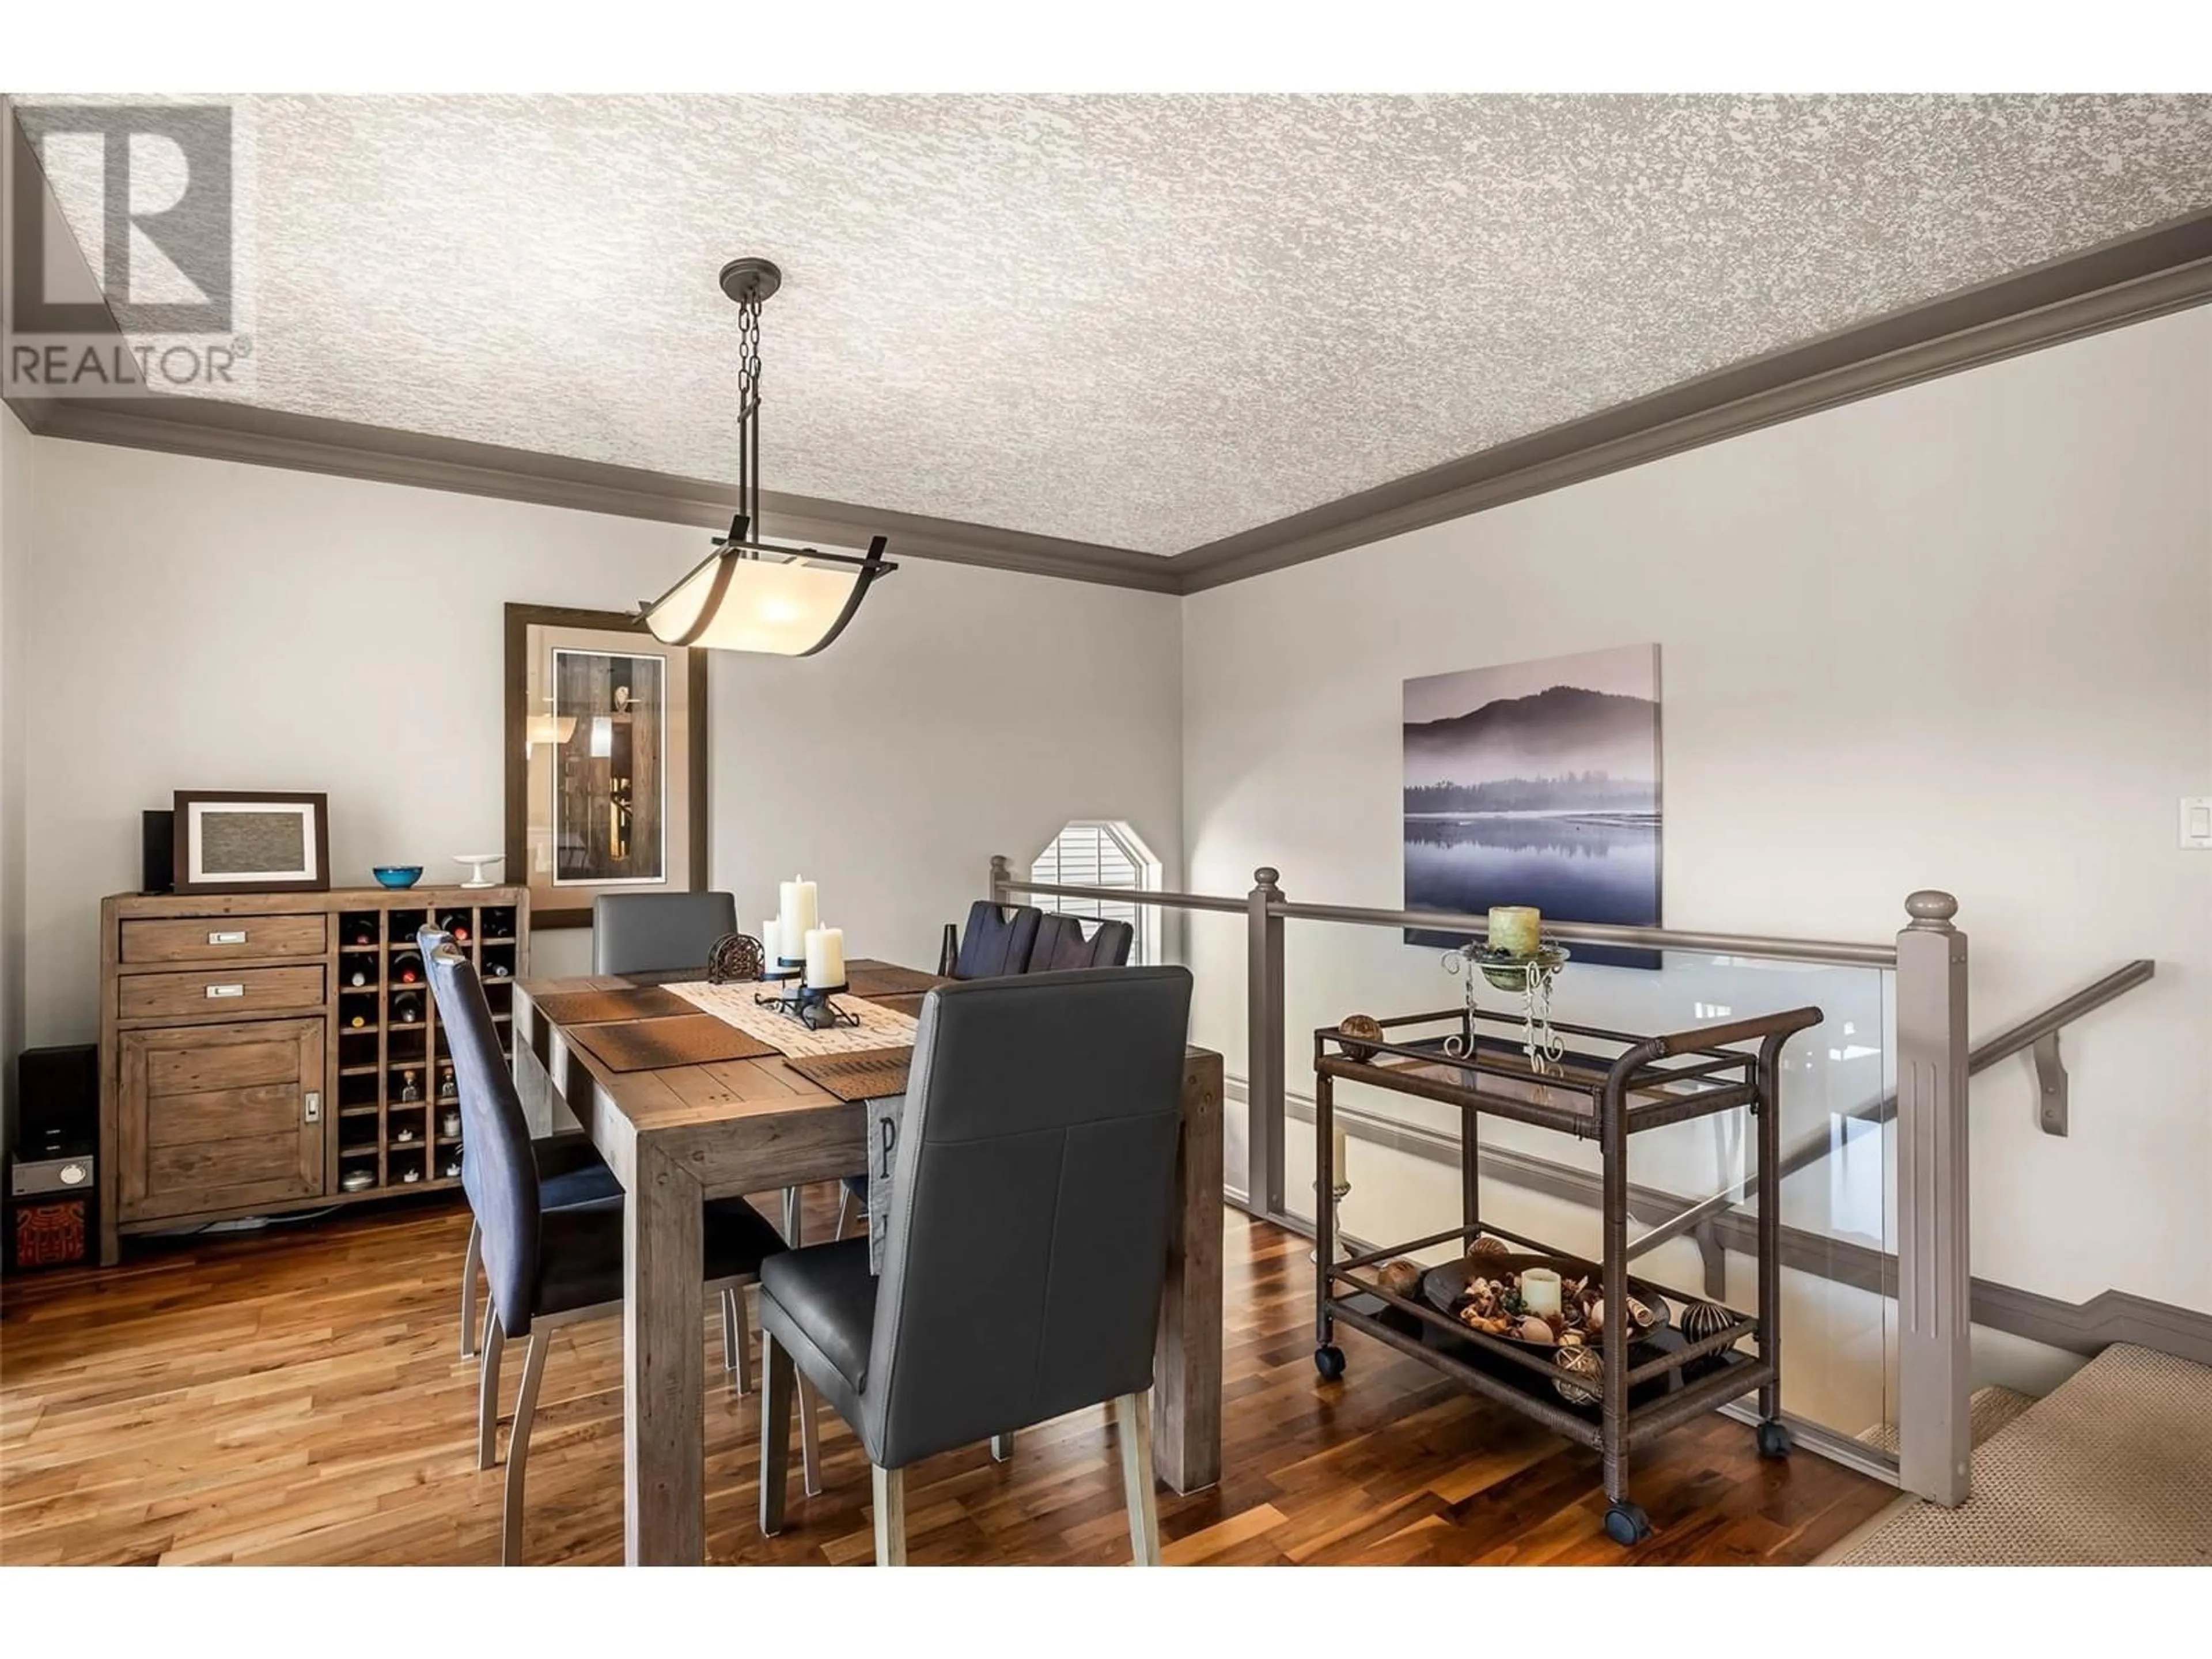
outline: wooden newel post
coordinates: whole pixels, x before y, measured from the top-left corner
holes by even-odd
[[[1968,937],[1952,924],[1959,902],[1949,893],[1923,889],[1905,901],[1911,922],[1897,936],[1897,1135],[1899,1479],[1904,1488],[1944,1506],[1957,1506],[1969,1495],[1971,1472],[1971,1269],[1969,1252]]]
[[[1282,899],[1278,871],[1264,866],[1255,872],[1255,885],[1248,895],[1248,1109],[1246,1193],[1249,1208],[1257,1214],[1281,1213],[1285,1200],[1284,1146],[1285,1121],[1285,970],[1282,918],[1271,908]]]
[[[1008,859],[1004,855],[993,855],[990,861],[990,870],[987,893],[993,903],[1003,904],[1007,902],[1007,890],[1013,878]]]

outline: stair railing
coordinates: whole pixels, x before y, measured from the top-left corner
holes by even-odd
[[[1965,1501],[1971,1477],[1968,1074],[2026,1048],[2037,1051],[2044,1124],[2052,1133],[2065,1132],[2065,1086],[2055,1039],[2060,1027],[2151,977],[2153,964],[2139,961],[1972,1050],[1967,1028],[1968,937],[1954,925],[1958,902],[1949,893],[1923,889],[1905,900],[1909,921],[1892,944],[1863,944],[1572,923],[1548,927],[1563,941],[1871,968],[1895,972],[1897,1090],[1869,1110],[1897,1123],[1899,1486],[1948,1506]],[[1423,929],[1486,938],[1486,916],[1451,912],[1295,903],[1285,898],[1274,868],[1261,867],[1247,896],[1235,896],[1036,883],[1018,878],[1004,856],[992,858],[987,891],[994,902],[1013,902],[1018,896],[1078,898],[1246,915],[1249,1151],[1243,1207],[1270,1219],[1298,1224],[1285,1211],[1284,1168],[1286,1080],[1285,922],[1293,921]],[[1650,1249],[1739,1200],[1724,1193],[1644,1235],[1638,1246]],[[1817,1160],[1828,1144],[1802,1146],[1790,1153],[1799,1170]]]

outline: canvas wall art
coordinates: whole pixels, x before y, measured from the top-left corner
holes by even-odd
[[[1658,647],[1643,645],[1411,679],[1405,683],[1403,712],[1403,850],[1405,906],[1481,914],[1495,904],[1535,905],[1549,920],[1641,926],[1661,924],[1661,731]],[[1603,965],[1658,967],[1657,953],[1575,946],[1576,962]],[[1408,943],[1450,945],[1462,936],[1408,931]]]

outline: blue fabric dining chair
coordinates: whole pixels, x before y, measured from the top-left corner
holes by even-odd
[[[586,1134],[577,1130],[531,1139],[530,1152],[538,1178],[539,1203],[542,1209],[558,1209],[620,1195],[621,1184]],[[489,1319],[489,1312],[479,1313],[477,1289],[482,1267],[483,1225],[471,1204],[471,1226],[465,1251],[460,1290],[459,1352],[462,1358],[476,1357],[481,1346],[480,1319]],[[453,944],[449,935],[441,930],[426,927],[417,932],[416,948],[427,963],[440,947]],[[462,1152],[465,1194],[467,1151],[465,1134]]]
[[[422,941],[436,1011],[448,1036],[464,1122],[463,1185],[482,1229],[481,1255],[489,1291],[479,1388],[478,1466],[486,1469],[495,1463],[499,1381],[503,1346],[509,1340],[528,1340],[508,1445],[501,1559],[510,1565],[522,1557],[525,1476],[534,1409],[552,1331],[567,1324],[620,1314],[623,1304],[625,1198],[622,1195],[556,1208],[545,1207],[526,1119],[473,965],[448,939],[434,944],[426,936]],[[787,1249],[777,1230],[742,1199],[724,1199],[702,1206],[702,1255],[706,1288],[716,1291],[754,1283],[763,1262]]]

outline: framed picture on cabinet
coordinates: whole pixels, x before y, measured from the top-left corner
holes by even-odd
[[[174,890],[180,894],[234,894],[327,890],[330,887],[326,794],[319,793],[177,791],[173,799]]]
[[[506,870],[508,881],[528,887],[536,928],[589,926],[593,900],[605,893],[704,890],[708,881],[706,653],[656,641],[639,617],[624,613],[511,604],[506,605]]]

